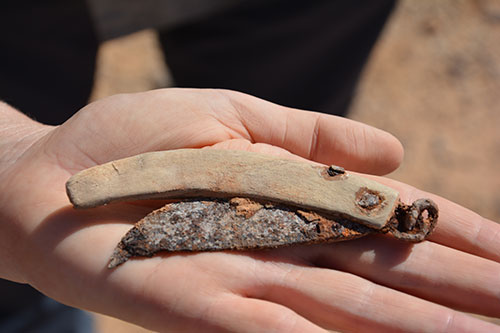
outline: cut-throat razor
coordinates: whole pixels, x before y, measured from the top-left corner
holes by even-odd
[[[90,208],[114,202],[145,199],[179,199],[151,213],[138,222],[123,238],[114,251],[109,267],[117,266],[133,256],[150,256],[159,251],[207,251],[273,248],[298,244],[310,244],[348,240],[374,233],[388,233],[399,239],[414,242],[422,241],[428,237],[437,223],[438,211],[436,204],[429,199],[420,199],[410,204],[402,203],[396,190],[369,179],[348,172],[337,166],[324,166],[262,154],[239,151],[204,149],[182,149],[178,150],[147,153],[111,162],[84,170],[71,177],[65,186],[71,202],[76,208]]]

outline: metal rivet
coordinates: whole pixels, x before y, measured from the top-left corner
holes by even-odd
[[[339,166],[334,165],[330,165],[328,169],[327,170],[328,175],[333,177],[341,174],[345,174],[345,169]]]
[[[378,192],[366,188],[362,188],[356,195],[356,204],[362,208],[364,209],[371,210],[381,205],[384,198],[380,196]]]

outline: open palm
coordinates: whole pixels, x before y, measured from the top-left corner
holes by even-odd
[[[0,195],[0,205],[3,223],[0,249],[8,255],[0,272],[4,277],[30,284],[46,294],[66,304],[107,314],[159,331],[315,332],[326,329],[345,330],[455,331],[482,330],[491,332],[500,328],[452,309],[500,317],[500,226],[450,202],[388,179],[376,179],[399,190],[405,203],[421,197],[431,197],[440,206],[440,222],[430,241],[411,245],[383,236],[376,236],[335,244],[294,247],[267,251],[178,254],[162,254],[146,259],[133,259],[113,270],[105,268],[113,249],[132,224],[152,210],[156,202],[141,202],[114,204],[90,210],[74,210],[67,199],[64,184],[71,175],[83,169],[117,159],[149,151],[188,148],[244,149],[343,166],[347,169],[381,176],[397,167],[402,157],[402,149],[398,141],[385,132],[342,118],[285,108],[242,94],[228,91],[168,89],[129,95],[118,95],[90,104],[60,127],[40,127],[40,134],[8,168],[0,173],[0,180],[7,190]]]

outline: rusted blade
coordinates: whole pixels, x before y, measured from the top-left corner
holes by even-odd
[[[306,244],[332,242],[358,238],[377,231],[365,226],[340,218],[332,218],[309,211],[303,211],[297,208],[266,202],[259,202],[244,198],[234,198],[230,199],[213,199],[187,200],[169,204],[149,214],[135,225],[122,239],[114,251],[108,267],[113,268],[134,256],[151,256],[160,251],[202,251],[243,250],[273,248],[298,244]]]

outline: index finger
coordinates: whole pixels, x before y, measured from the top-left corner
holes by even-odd
[[[402,161],[403,151],[401,143],[389,133],[355,121],[335,116],[313,112],[294,109],[281,106],[244,94],[231,91],[221,91],[224,95],[228,97],[244,127],[248,139],[253,142],[261,142],[284,148],[297,155],[315,161],[326,164],[338,164],[350,170],[380,175],[388,173],[397,168]]]
[[[235,139],[243,139],[255,143],[262,143],[285,149],[300,157],[327,164],[337,164],[351,170],[380,175],[394,170],[401,163],[403,152],[398,140],[388,133],[354,121],[329,115],[288,108],[245,94],[226,90],[171,88],[134,94],[116,95],[91,104],[83,109],[59,128],[51,141],[56,158],[66,169],[77,170],[110,161],[150,151],[204,147]]]

